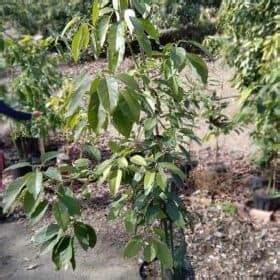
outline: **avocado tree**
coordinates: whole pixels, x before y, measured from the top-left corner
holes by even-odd
[[[258,1],[250,0],[246,1],[238,0],[231,1],[225,0],[221,7],[219,25],[223,31],[221,36],[214,38],[222,47],[222,51],[226,58],[228,63],[236,69],[236,73],[232,83],[241,91],[240,99],[242,106],[241,112],[236,116],[235,120],[241,123],[252,124],[254,128],[251,135],[260,149],[259,156],[256,161],[263,170],[268,169],[271,180],[275,185],[275,170],[279,154],[279,126],[280,122],[279,107],[280,103],[279,94],[280,81],[279,36],[279,30],[280,22],[279,13],[280,9],[278,1],[271,0],[271,1],[262,0]]]
[[[62,36],[72,28],[78,29],[72,40],[72,57],[77,62],[83,51],[90,49],[96,59],[106,47],[108,67],[93,78],[87,74],[73,90],[67,91],[62,111],[82,131],[90,132],[96,140],[104,130],[115,130],[118,135],[109,141],[111,156],[91,170],[86,160],[82,158],[73,164],[44,168],[44,163],[56,154],[45,154],[41,165],[34,166],[34,172],[12,183],[6,190],[4,205],[6,212],[23,200],[25,209],[33,224],[39,221],[50,206],[54,217],[54,223],[46,226],[35,235],[34,240],[42,242],[42,251],[52,251],[52,259],[58,269],[71,265],[75,268],[74,242],[79,241],[83,249],[95,247],[96,237],[93,227],[80,221],[81,207],[71,191],[69,182],[80,176],[84,176],[102,186],[107,181],[113,200],[109,218],[122,217],[127,231],[131,237],[124,250],[125,257],[132,257],[143,251],[145,261],[151,262],[157,259],[161,262],[162,279],[183,279],[194,275],[187,257],[186,244],[184,230],[187,225],[192,225],[192,217],[179,195],[184,188],[183,164],[191,160],[189,148],[190,141],[199,141],[193,131],[194,123],[199,101],[199,93],[192,91],[192,83],[207,83],[208,70],[205,62],[196,55],[175,44],[160,45],[158,31],[149,19],[151,15],[151,8],[146,0],[94,0],[92,8],[92,14],[89,20],[72,20],[65,26]],[[118,70],[128,50],[133,58],[133,65],[123,73]],[[50,183],[54,192],[54,202],[47,202],[44,196],[45,188]],[[196,76],[189,74],[186,80],[181,80],[181,72],[186,66],[190,67]],[[131,41],[138,41],[139,55],[131,46]],[[159,45],[155,52],[152,48],[152,42]]]

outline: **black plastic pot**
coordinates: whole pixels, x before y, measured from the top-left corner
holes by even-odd
[[[264,193],[257,193],[255,192],[253,196],[254,207],[257,209],[269,211],[275,211],[280,210],[280,197],[272,197],[268,196]]]
[[[273,197],[268,195],[267,190],[267,181],[262,177],[256,176],[252,176],[250,179],[251,186],[253,193],[253,207],[257,209],[269,211],[275,211],[280,210],[280,197]]]
[[[27,137],[18,137],[15,141],[15,143],[17,150],[19,154],[20,159],[25,160],[30,160],[33,158],[40,158],[41,155],[39,142],[39,138]]]
[[[178,269],[176,270],[175,268],[175,274],[173,275],[173,279],[176,280],[195,280],[195,273],[193,268],[191,267],[185,267],[179,270]],[[141,280],[145,280],[147,279],[147,275],[146,271],[148,268],[150,266],[157,261],[159,260],[157,259],[150,263],[144,261],[140,266],[139,271],[140,276]]]

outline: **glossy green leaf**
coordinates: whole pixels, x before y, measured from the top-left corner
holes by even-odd
[[[56,181],[60,181],[60,182],[62,181],[62,177],[60,172],[58,168],[53,167],[49,167],[44,173],[44,175],[48,177],[48,178]]]
[[[140,32],[135,34],[137,40],[140,46],[145,52],[148,55],[146,56],[152,57],[152,46],[150,41],[147,36],[144,32]]]
[[[26,214],[30,217],[30,216],[34,210],[37,206],[39,202],[40,202],[38,197],[36,201],[33,195],[33,194],[28,191],[26,191],[24,195],[24,202],[23,200],[24,212]]]
[[[155,175],[157,174],[153,171],[148,171],[145,173],[144,180],[144,184],[145,194],[148,194],[151,190],[153,186],[155,179]]]
[[[20,162],[15,164],[14,164],[5,169],[7,171],[13,170],[24,167],[28,167],[33,166],[28,162]]]
[[[66,235],[60,238],[60,239],[53,249],[52,255],[52,259],[56,266],[57,270],[63,268],[67,269],[71,263],[71,260],[73,256],[72,245],[72,237],[68,235]]]
[[[64,231],[66,230],[68,226],[70,221],[70,217],[68,212],[68,208],[62,203],[58,201],[59,202],[54,203],[52,207],[52,212],[56,220],[59,225]]]
[[[42,153],[41,160],[42,164],[46,163],[47,162],[56,158],[57,158],[57,156],[61,153],[57,151],[49,151],[51,152],[47,152],[43,154]]]
[[[184,68],[186,61],[186,52],[184,48],[180,47],[173,47],[171,51],[170,58],[173,63],[174,67],[179,71],[182,71],[183,67]]]
[[[90,88],[92,83],[92,79],[90,75],[86,74],[83,74],[77,78],[75,81],[74,89],[72,95],[70,96],[70,100],[67,106],[66,118],[67,117],[69,117],[73,115],[82,103],[84,95],[88,92]]]
[[[15,201],[18,196],[21,192],[24,187],[25,187],[26,181],[26,177],[20,177],[11,183],[6,187],[3,202],[3,210],[5,214],[10,208]]]
[[[106,15],[102,17],[98,23],[98,38],[100,46],[100,48],[102,48],[105,42],[108,30],[109,29],[111,16],[108,16]]]
[[[48,208],[48,202],[46,201],[41,201],[36,208],[32,213],[30,217],[30,225],[32,226],[37,223],[42,219]]]
[[[40,248],[40,250],[39,255],[43,255],[51,251],[52,249],[53,251],[54,246],[58,243],[60,236],[58,233],[57,235],[55,235],[51,238],[43,242]]]
[[[128,209],[124,217],[125,227],[126,227],[126,231],[131,234],[135,234],[136,227],[137,221],[136,213],[131,209]]]
[[[204,84],[207,84],[208,76],[208,68],[206,64],[200,57],[196,55],[191,53],[187,53],[186,56],[188,60],[193,67],[194,68]]]
[[[128,162],[126,158],[124,157],[122,157],[117,160],[119,168],[126,169],[128,166]]]
[[[153,261],[155,258],[157,254],[157,252],[155,246],[151,243],[147,245],[144,249],[144,260],[149,263]]]
[[[138,122],[140,118],[140,106],[138,98],[135,92],[133,91],[128,90],[126,91],[121,92],[121,94],[126,104],[122,105],[123,107],[121,108],[123,112],[128,118],[133,120],[134,122],[138,123]]]
[[[166,191],[167,185],[167,177],[165,173],[162,169],[163,168],[160,168],[158,173],[156,175],[156,180],[157,184],[160,188],[162,191]]]
[[[185,174],[176,166],[172,163],[170,162],[161,162],[160,165],[163,168],[169,169],[171,172],[177,175],[183,180],[184,180],[185,176]]]
[[[26,183],[26,185],[30,193],[32,193],[35,199],[37,199],[38,196],[42,190],[43,186],[43,174],[38,170],[40,169],[36,169],[31,175],[28,179]]]
[[[128,112],[129,110],[128,104],[126,103],[122,100],[121,99],[118,105],[113,114],[113,124],[114,126],[119,132],[120,133],[127,138],[129,138],[130,135],[132,130],[133,124],[133,117],[129,118],[127,115]],[[128,111],[125,111],[126,108]]]
[[[82,31],[80,28],[75,34],[72,40],[71,49],[71,53],[73,58],[75,62],[77,62],[80,56],[81,47],[82,35]]]
[[[31,240],[34,242],[41,243],[53,238],[55,236],[58,234],[60,228],[59,227],[57,224],[50,224],[43,227],[43,228],[36,232],[36,233],[32,238]]]
[[[166,244],[161,241],[154,239],[152,241],[153,246],[156,248],[157,256],[159,259],[163,264],[163,265],[169,269],[173,269],[173,259],[170,250],[167,246]]]
[[[101,102],[105,110],[109,111],[107,112],[112,112],[115,108],[118,102],[119,96],[119,92],[117,80],[112,77],[106,77],[102,79],[101,79],[99,83],[97,91],[98,93],[99,99]]]
[[[92,12],[92,24],[95,25],[97,21],[99,16],[100,5],[99,1],[100,2],[99,0],[95,0],[93,1]]]
[[[155,25],[151,23],[148,19],[140,19],[140,21],[142,25],[145,30],[149,35],[151,38],[158,42],[159,42],[159,34],[157,29]]]
[[[121,23],[114,24],[109,28],[108,35],[108,46],[107,50],[108,54],[107,56],[109,65],[109,70],[114,71],[118,68],[123,59],[125,51],[125,27],[123,22],[119,22]]]
[[[133,77],[125,73],[117,73],[115,76],[115,78],[119,80],[125,84],[128,88],[134,91],[139,91],[139,87],[137,83]]]
[[[82,214],[81,213],[80,205],[79,201],[75,198],[72,197],[65,193],[63,193],[60,191],[59,193],[58,191],[59,200],[67,207],[68,211],[71,216],[78,215]]]
[[[95,147],[92,145],[86,144],[85,146],[84,144],[84,149],[88,155],[92,158],[96,159],[98,161],[102,160],[101,159],[101,154],[100,150],[96,147]]]
[[[122,171],[121,169],[117,169],[119,170],[113,172],[110,177],[109,185],[110,189],[110,193],[114,196],[116,196],[119,191],[120,185],[121,185],[122,175]]]
[[[137,255],[140,251],[142,247],[142,240],[139,238],[132,238],[126,245],[124,251],[124,256],[127,257],[133,257]]]
[[[142,156],[138,155],[135,155],[131,157],[130,160],[132,163],[142,166],[147,166],[147,162],[146,161]]]
[[[97,238],[95,231],[91,226],[80,222],[76,222],[74,225],[74,229],[75,235],[79,242],[82,248],[86,251],[89,249],[87,248],[94,248],[96,244]]]

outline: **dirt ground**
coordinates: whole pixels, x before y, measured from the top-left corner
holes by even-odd
[[[198,279],[280,279],[280,221],[263,223],[248,216],[239,206],[244,204],[251,196],[248,180],[253,171],[250,162],[251,156],[255,154],[256,150],[249,137],[250,129],[246,128],[240,135],[233,132],[219,137],[219,159],[226,167],[226,172],[217,175],[210,167],[210,163],[215,161],[215,150],[216,140],[212,139],[201,146],[194,145],[193,150],[200,163],[186,183],[196,187],[191,197],[187,196],[183,197],[187,207],[196,216],[196,224],[193,232],[186,230],[186,239],[189,245],[188,252]],[[37,257],[38,247],[30,242],[32,230],[27,227],[25,219],[21,218],[0,224],[0,279],[25,280],[34,279],[100,279],[108,280],[127,279],[131,280],[139,279],[138,268],[138,259],[129,260],[123,259],[122,252],[123,246],[128,238],[120,221],[106,222],[106,215],[108,211],[109,199],[106,189],[97,190],[92,186],[92,202],[84,214],[86,220],[96,228],[99,240],[97,247],[87,254],[79,250],[77,257],[77,271],[56,272],[49,255]],[[209,79],[210,83],[209,88],[217,91],[219,96],[230,97],[238,94],[229,84],[234,72],[220,61],[208,63],[210,75]],[[63,67],[61,71],[76,75],[84,70],[94,74],[105,65],[104,60],[97,63],[88,63],[82,66]],[[233,115],[239,108],[235,98],[229,98],[230,105],[227,111],[229,115]],[[225,201],[237,205],[234,213],[230,213],[221,205]],[[197,132],[200,137],[204,136],[207,131],[206,123],[201,122]],[[126,60],[123,67],[127,67],[131,61]],[[7,173],[5,180],[10,180]]]

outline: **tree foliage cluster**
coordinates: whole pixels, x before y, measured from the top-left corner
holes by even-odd
[[[280,136],[279,132],[280,128],[280,100],[279,96],[280,88],[280,19],[279,14],[280,10],[279,1],[275,0],[262,0],[258,1],[250,0],[246,1],[236,0],[224,0],[219,13],[219,23],[221,34],[211,39],[212,46],[216,46],[225,57],[228,63],[236,69],[233,83],[241,92],[242,111],[236,117],[238,121],[253,124],[255,128],[252,135],[256,142],[260,147],[262,151],[258,161],[261,167],[268,166],[277,158],[279,151]]]

